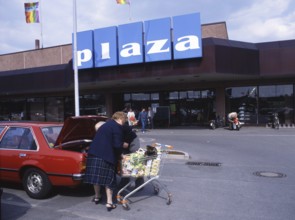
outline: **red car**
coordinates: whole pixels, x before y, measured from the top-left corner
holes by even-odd
[[[100,121],[104,121],[108,118],[101,116],[80,116],[67,118],[64,123],[51,122],[33,122],[27,121],[15,122],[11,121],[5,122],[0,122],[0,181],[6,181],[22,183],[25,190],[30,197],[37,199],[46,198],[50,192],[53,186],[64,186],[73,187],[82,183],[86,165],[87,150],[95,134],[95,124]]]

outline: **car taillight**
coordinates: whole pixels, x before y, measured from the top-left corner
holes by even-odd
[[[86,168],[86,154],[83,154],[83,158],[81,162],[80,163],[80,169],[83,171],[81,172],[85,172]]]
[[[86,169],[86,163],[85,162],[81,162],[80,169],[83,171],[87,170]]]

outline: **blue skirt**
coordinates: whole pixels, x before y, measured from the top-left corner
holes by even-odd
[[[102,159],[92,155],[88,155],[87,159],[85,177],[84,182],[87,183],[97,185],[104,186],[113,190],[116,188],[116,177],[115,166],[112,164]]]

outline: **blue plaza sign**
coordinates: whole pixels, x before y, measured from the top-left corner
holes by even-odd
[[[77,63],[78,69],[94,68],[110,66],[160,61],[175,59],[182,59],[202,57],[202,40],[200,17],[199,13],[177,16],[170,18],[165,18],[127,24],[105,28],[80,32],[77,33]]]

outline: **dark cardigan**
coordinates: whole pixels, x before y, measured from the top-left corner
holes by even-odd
[[[117,163],[117,159],[119,155],[121,155],[123,148],[123,131],[122,126],[115,121],[113,120],[109,120],[100,127],[97,132],[91,144],[89,149],[88,154],[98,157],[115,165]]]

